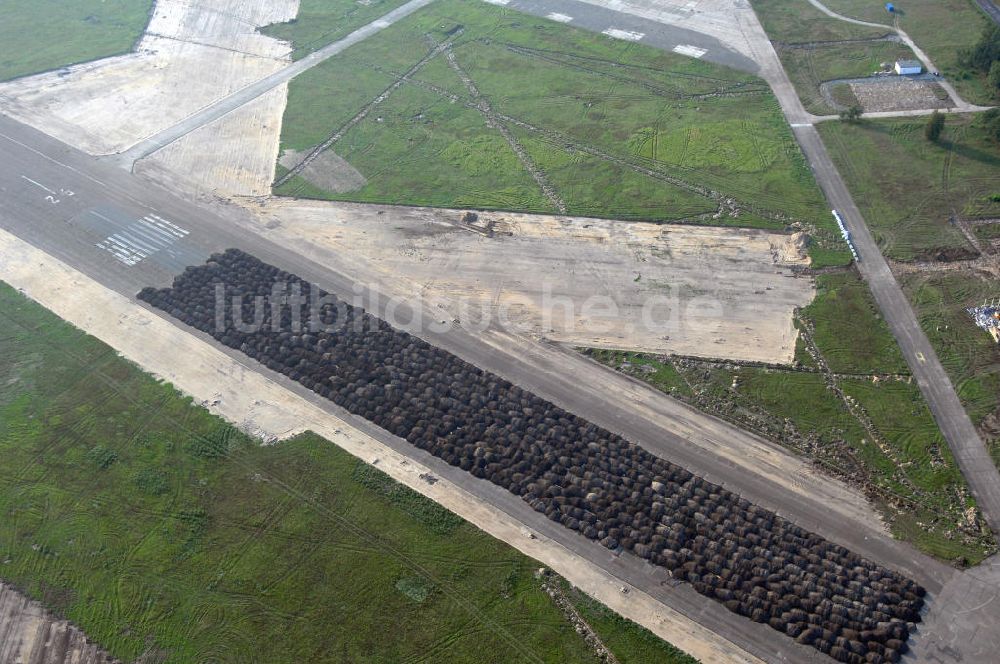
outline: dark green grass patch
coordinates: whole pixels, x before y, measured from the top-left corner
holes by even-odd
[[[293,59],[299,59],[317,50],[346,36],[356,29],[377,19],[404,4],[408,0],[368,0],[362,3],[355,0],[300,0],[298,15],[290,21],[266,26],[260,30],[263,34],[294,43]]]
[[[821,275],[816,278],[817,295],[813,302],[802,310],[802,316],[813,324],[815,340],[832,371],[836,373],[908,373],[908,369],[896,342],[880,313],[866,285],[855,272]]]
[[[131,50],[147,26],[153,0],[4,0],[0,5],[0,81],[42,72],[70,65],[126,53]]]
[[[538,564],[315,435],[307,434],[268,447],[259,444],[51,314],[0,283],[0,572],[0,576],[70,619],[115,656],[130,662],[148,649],[164,653],[167,662],[293,662],[344,661],[395,662],[428,657],[451,662],[595,662],[596,657],[531,575]],[[649,638],[624,635],[623,652],[644,648]]]

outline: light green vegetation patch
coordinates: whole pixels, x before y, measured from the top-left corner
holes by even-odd
[[[821,275],[817,280],[817,294],[815,300],[801,311],[801,316],[812,324],[814,338],[832,372],[845,374],[908,373],[908,369],[897,344],[881,315],[867,286],[853,273]]]
[[[820,115],[832,114],[839,111],[823,97],[820,87],[822,83],[836,80],[866,77],[880,71],[883,63],[892,65],[896,60],[914,58],[913,52],[906,45],[888,40],[869,41],[809,46],[783,46],[778,49],[779,56],[807,111]],[[835,92],[832,96],[833,101],[842,106],[849,106],[857,102],[848,88],[849,98],[839,98]]]
[[[269,446],[260,445],[121,358],[113,351],[0,283],[0,553],[0,576],[71,620],[116,657],[130,662],[146,651],[166,662],[399,662],[427,658],[451,662],[596,662],[597,658],[532,575],[540,565],[311,433]],[[612,646],[630,654],[649,647],[649,635],[621,633]]]
[[[906,275],[900,278],[905,291],[914,308],[923,330],[928,337],[974,423],[978,424],[996,460],[1000,463],[1000,365],[1000,348],[986,332],[975,326],[965,309],[1000,296],[1000,280],[969,273],[927,273]]]
[[[887,256],[899,260],[954,258],[975,255],[962,233],[949,220],[953,214],[971,218],[1000,216],[1000,198],[994,196],[1000,189],[1000,149],[987,135],[977,116],[949,116],[941,140],[934,144],[923,135],[926,118],[867,120],[857,123],[829,122],[817,126],[836,165],[846,181],[868,224]]]
[[[947,77],[967,102],[987,104],[993,101],[983,77],[968,70],[959,64],[959,52],[970,47],[979,39],[985,26],[990,25],[990,19],[979,9],[974,0],[903,0],[893,4],[899,9],[895,15],[888,14],[884,8],[885,3],[866,0],[822,0],[828,8],[848,17],[885,24],[894,24],[907,33],[930,58],[943,75]]]
[[[145,30],[153,4],[153,0],[1,0],[0,5],[0,81],[42,72],[62,67],[129,52]]]
[[[300,0],[298,15],[291,21],[263,27],[260,31],[266,35],[294,43],[293,59],[299,59],[329,44],[339,40],[358,28],[375,20],[404,4],[408,0],[366,0],[362,2],[355,0]]]
[[[620,664],[636,664],[644,662],[659,664],[697,664],[697,660],[658,638],[646,629],[627,619],[620,616],[562,580],[560,585],[563,592],[583,619],[587,622],[602,641],[614,654]]]
[[[899,41],[890,29],[860,26],[829,17],[804,0],[753,0],[752,4],[806,110],[818,115],[832,114],[838,111],[821,95],[820,84],[830,81],[870,76],[879,69],[882,63],[892,64],[898,59],[916,58],[911,49]],[[845,107],[857,104],[857,99],[846,85],[835,85],[830,92],[833,102]],[[873,3],[881,8],[883,3]]]
[[[618,218],[803,229],[817,236],[816,251],[836,246],[832,223],[818,188],[766,84],[752,75],[590,33],[482,3],[441,0],[293,81],[283,127],[282,149],[306,152],[333,136],[341,136],[330,147],[367,177],[368,184],[355,192],[324,192],[298,175],[280,181],[277,194],[355,201],[554,212],[560,200],[570,213]],[[453,64],[443,52],[431,58],[381,103],[372,104],[396,79],[450,39]],[[496,126],[499,122],[517,142],[514,147]],[[556,201],[536,182],[540,178],[554,191]],[[351,119],[368,107],[364,119],[350,127]],[[844,263],[843,254],[830,254],[830,259]],[[470,80],[480,95],[469,92]]]
[[[813,6],[806,0],[752,0],[751,4],[769,38],[779,44],[797,44],[869,39],[884,37],[889,31],[883,28],[860,26],[830,17]],[[880,8],[885,4],[876,2],[872,5]]]
[[[797,349],[797,367],[750,365],[605,350],[587,350],[588,356],[643,380],[681,400],[770,439],[816,461],[831,474],[860,485],[876,500],[896,536],[907,539],[924,551],[947,560],[979,561],[995,549],[995,543],[981,523],[966,521],[966,510],[972,503],[965,484],[918,389],[906,371],[902,358],[860,278],[853,271],[818,276],[818,298],[802,312],[799,326],[829,370],[825,370],[807,353],[805,340]],[[855,358],[847,352],[846,343],[866,351]]]

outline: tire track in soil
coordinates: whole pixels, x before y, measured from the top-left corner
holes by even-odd
[[[429,62],[449,48],[464,31],[460,28],[444,42],[436,46],[402,75],[398,77],[386,88],[367,104],[355,115],[324,141],[314,148],[297,164],[274,183],[273,187],[280,187],[299,174],[321,154],[340,140],[353,128],[363,121],[375,107],[386,101],[391,95]]]
[[[747,202],[737,195],[725,194],[715,190],[666,173],[656,168],[662,163],[638,157],[632,160],[616,156],[588,144],[582,143],[557,131],[545,129],[514,117],[498,112],[497,117],[508,126],[512,125],[547,138],[553,144],[564,150],[573,150],[633,171],[655,180],[667,183],[715,202],[717,206],[716,213],[720,210],[719,201],[730,198],[742,209],[762,218],[784,225],[795,220],[782,213]],[[405,82],[421,87],[437,94],[453,103],[462,104],[468,108],[478,110],[474,104],[453,93],[434,84],[414,78],[407,78]],[[671,164],[673,169],[709,177],[709,175],[679,164]],[[382,73],[397,77],[402,75],[373,63],[369,63],[370,67]]]
[[[487,97],[482,94],[471,77],[460,65],[453,50],[450,45],[443,51],[448,64],[465,86],[475,107],[484,117],[487,127],[498,131],[506,141],[521,163],[523,167],[529,174],[555,209],[561,214],[567,214],[567,206],[549,181],[544,171],[537,166],[531,157],[505,124],[500,120]]]
[[[292,487],[276,476],[267,474],[239,456],[234,456],[226,450],[221,457],[246,470],[256,472],[286,494],[311,508],[317,513],[342,526],[360,540],[367,542],[375,550],[390,558],[395,559],[442,591],[447,598],[471,615],[487,628],[507,642],[511,649],[523,655],[526,661],[545,663],[534,652],[525,648],[515,635],[506,630],[503,626],[482,614],[473,600],[466,598],[465,593],[449,582],[435,575],[417,561],[415,557],[406,554],[381,538],[378,534],[366,529]],[[143,402],[128,393],[121,393],[121,398],[135,406],[141,406]],[[177,427],[178,432],[193,437],[201,435],[182,424]],[[73,352],[48,342],[56,350],[75,358]]]

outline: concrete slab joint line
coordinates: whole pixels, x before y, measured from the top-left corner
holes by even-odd
[[[180,122],[141,141],[119,155],[117,159],[123,167],[131,170],[135,162],[154,153],[197,129],[213,122],[234,111],[354,45],[378,33],[427,5],[435,0],[410,0],[410,1],[344,37],[273,73],[209,105]]]

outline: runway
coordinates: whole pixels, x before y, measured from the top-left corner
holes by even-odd
[[[352,298],[357,291],[351,277],[245,231],[244,210],[234,206],[207,209],[129,173],[73,149],[16,122],[0,117],[0,226],[111,289],[131,298],[144,286],[166,286],[185,265],[203,262],[212,252],[235,246],[308,278],[342,297]],[[497,348],[452,325],[438,331],[429,329],[420,336],[483,368],[496,373],[657,453],[872,559],[909,574],[929,589],[933,598],[957,573],[864,524],[850,521],[823,497],[801,492],[789,500],[793,488],[787,478],[757,474],[721,454],[713,454],[640,413],[623,407],[603,394],[629,382],[608,369],[593,367],[607,382],[583,381],[565,368],[573,366],[562,350],[538,347],[528,362],[513,343],[509,351]],[[282,377],[218,345],[208,337],[183,327],[246,365],[403,454],[434,469],[435,473],[589,560],[612,575],[630,583],[765,661],[796,662],[824,661],[823,655],[764,626],[732,614],[719,604],[697,595],[687,584],[675,585],[664,572],[631,555],[617,556],[577,534],[545,519],[516,497],[420,451]],[[702,414],[699,426],[721,438],[750,439],[748,434]],[[381,314],[387,298],[372,292],[366,306]],[[649,397],[667,414],[678,405],[666,396]]]

